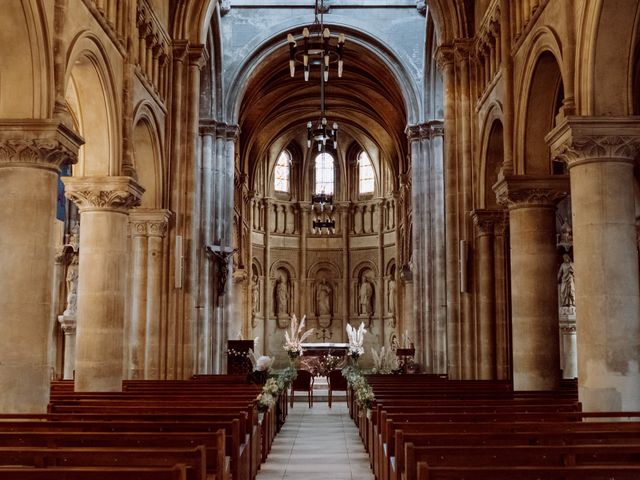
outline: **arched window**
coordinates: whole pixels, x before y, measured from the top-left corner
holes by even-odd
[[[362,151],[358,157],[358,164],[359,170],[358,174],[359,184],[359,193],[363,194],[374,193],[374,187],[375,179],[373,166],[369,157],[365,151]]]
[[[283,150],[279,156],[275,166],[274,177],[274,190],[281,192],[290,192],[291,159],[291,155],[287,150]]]
[[[324,152],[319,154],[315,158],[315,193],[318,194],[325,193],[323,194],[333,195],[334,191],[335,174],[334,159],[329,153]]]

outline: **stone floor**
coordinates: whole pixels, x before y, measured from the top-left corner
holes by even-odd
[[[296,402],[289,412],[285,425],[275,439],[272,450],[257,476],[257,480],[295,479],[304,480],[373,480],[374,476],[369,466],[369,460],[355,425],[349,416],[345,401],[334,402],[330,410],[325,402],[316,402],[311,409],[306,402]]]

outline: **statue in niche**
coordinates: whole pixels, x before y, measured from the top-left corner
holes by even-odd
[[[252,307],[252,313],[254,317],[259,310],[260,293],[259,290],[259,280],[257,275],[253,273],[251,289]]]
[[[63,315],[75,315],[77,308],[77,292],[79,275],[78,274],[79,269],[78,264],[78,256],[74,255],[72,260],[67,269],[66,276],[67,298],[67,305]]]
[[[359,298],[360,314],[362,315],[371,316],[373,313],[373,299],[374,291],[373,286],[369,279],[365,276],[363,276],[359,289]]]
[[[330,285],[329,285],[324,278],[318,285],[316,294],[317,308],[317,316],[329,316],[332,314],[331,307],[331,302],[332,290]]]
[[[558,283],[560,283],[560,305],[563,307],[575,307],[575,283],[574,278],[575,276],[573,264],[569,255],[564,253],[563,258],[563,262],[560,267],[557,276]]]
[[[288,316],[288,304],[289,294],[285,278],[281,276],[276,280],[275,291],[275,312],[277,316]]]
[[[67,235],[67,240],[66,244],[72,247],[73,252],[77,252],[79,247],[79,224],[76,220]]]
[[[388,312],[391,314],[395,314],[395,301],[396,283],[394,279],[393,278],[389,280],[388,287]]]

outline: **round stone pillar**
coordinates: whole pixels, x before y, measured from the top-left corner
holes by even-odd
[[[0,413],[45,412],[49,397],[49,384],[54,371],[48,351],[52,310],[52,278],[54,266],[54,220],[56,204],[57,177],[61,163],[76,161],[78,148],[83,141],[64,126],[52,121],[17,120],[0,122],[0,191],[3,203],[0,219],[0,308],[2,314],[2,334],[0,338],[1,361],[0,366]]]
[[[569,163],[573,219],[574,261],[576,276],[576,295],[579,398],[585,411],[636,411],[640,409],[640,297],[638,275],[638,256],[636,240],[634,189],[634,163],[637,159],[640,145],[640,123],[637,119],[598,117],[569,117],[546,137],[556,157]]]
[[[477,227],[476,243],[477,261],[477,311],[478,339],[477,374],[479,379],[496,379],[496,286],[494,243],[494,224],[501,222],[504,215],[502,211],[490,210],[475,210],[472,215],[474,223]]]
[[[568,179],[564,176],[509,176],[498,183],[495,188],[499,201],[509,206],[509,218],[511,257],[512,337],[513,359],[513,381],[515,390],[552,390],[559,387],[561,376],[559,349],[559,324],[557,311],[555,203],[566,195],[568,188]]]
[[[75,391],[122,391],[123,361],[124,317],[128,247],[127,234],[129,209],[138,204],[143,190],[131,177],[65,177],[65,195],[78,205],[81,216],[82,232],[80,242],[78,300],[77,305],[76,364]]]
[[[75,316],[59,315],[58,320],[64,334],[63,380],[70,380],[74,379],[75,359],[76,333],[76,328],[77,324]]]

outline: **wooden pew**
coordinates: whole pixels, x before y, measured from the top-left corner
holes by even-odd
[[[128,449],[114,448],[42,448],[8,447],[0,448],[0,470],[4,465],[23,466],[36,468],[67,467],[171,467],[183,463],[187,468],[187,480],[225,480],[216,472],[207,475],[207,468],[206,451],[203,445],[194,448],[174,449],[158,448],[154,449],[146,448],[133,448]]]
[[[0,480],[119,480],[187,480],[187,467],[183,465],[176,465],[172,467],[61,467],[41,468],[7,467],[0,468]]]
[[[424,462],[419,462],[417,469],[417,475],[416,480],[533,480],[623,480],[638,480],[640,476],[640,466],[592,466],[573,466],[551,467],[523,466],[495,467],[432,467]]]
[[[624,445],[573,445],[565,446],[561,445],[545,446],[478,446],[416,447],[411,443],[407,443],[405,447],[406,468],[401,476],[401,480],[412,480],[418,477],[418,463],[423,462],[430,467],[485,467],[489,466],[496,467],[533,466],[538,467],[557,466],[574,466],[623,465],[640,467],[640,444]]]

